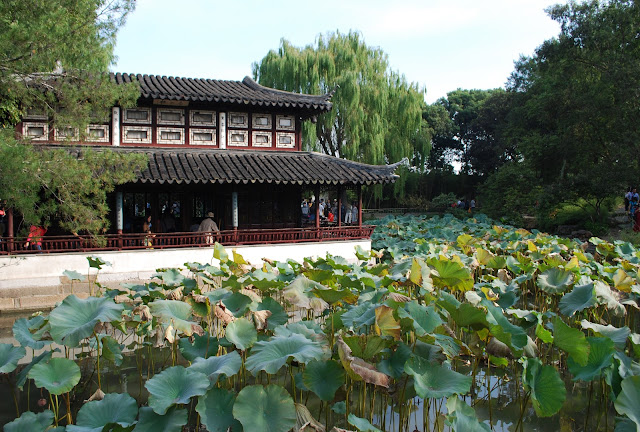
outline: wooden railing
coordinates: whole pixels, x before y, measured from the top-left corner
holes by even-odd
[[[225,246],[260,244],[273,244],[364,239],[369,238],[375,227],[368,225],[314,228],[316,227],[274,229],[226,230],[212,233],[190,232],[146,234],[142,233],[130,234],[110,234],[94,238],[82,236],[46,236],[42,238],[39,246],[32,241],[29,247],[24,247],[27,239],[18,237],[10,238],[5,237],[0,239],[0,255],[13,254],[79,252],[94,251],[148,249],[160,249],[194,247],[209,247],[212,243],[217,242]]]

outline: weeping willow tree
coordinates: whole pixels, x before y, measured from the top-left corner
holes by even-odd
[[[288,91],[310,94],[324,94],[335,91],[332,98],[333,110],[320,116],[315,124],[304,123],[303,128],[303,147],[335,156],[370,164],[383,164],[397,162],[407,157],[415,167],[423,167],[430,148],[430,137],[427,129],[422,123],[422,113],[425,106],[423,90],[415,84],[407,82],[404,76],[390,69],[387,56],[380,48],[367,47],[359,33],[351,32],[345,35],[338,32],[318,37],[315,46],[309,45],[303,48],[295,47],[283,39],[277,52],[272,49],[260,62],[252,64],[254,79],[262,85]],[[403,189],[401,180],[395,187],[396,195],[401,195]],[[377,187],[374,194],[379,197],[383,190]]]

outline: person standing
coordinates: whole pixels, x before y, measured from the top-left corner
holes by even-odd
[[[31,225],[29,234],[28,235],[27,240],[25,244],[25,249],[27,249],[31,246],[32,249],[40,251],[42,250],[42,237],[46,234],[47,230],[47,226],[41,226]]]
[[[213,233],[219,233],[219,229],[215,221],[213,220],[214,216],[213,212],[209,211],[206,215],[206,217],[200,224],[198,228],[198,232],[205,233],[204,238],[206,244],[210,245],[214,243],[214,238]]]

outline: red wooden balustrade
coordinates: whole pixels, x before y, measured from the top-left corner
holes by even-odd
[[[291,243],[365,239],[370,238],[375,227],[367,225],[359,226],[307,227],[303,228],[226,230],[215,233],[187,232],[146,234],[142,233],[128,234],[110,234],[94,238],[83,236],[44,236],[41,241],[41,250],[35,249],[33,245],[25,249],[26,238],[17,237],[10,239],[5,237],[0,239],[0,255],[15,254],[48,253],[148,249],[162,249],[192,247],[211,247],[210,240],[220,243],[224,246]]]

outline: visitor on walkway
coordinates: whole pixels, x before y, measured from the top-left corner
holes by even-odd
[[[206,215],[206,217],[200,224],[198,228],[198,232],[205,233],[204,238],[206,244],[210,245],[214,244],[214,233],[219,233],[219,229],[216,223],[213,219],[214,217],[214,213],[210,211]]]
[[[25,245],[24,245],[27,250],[31,245],[31,249],[41,251],[42,249],[42,237],[46,234],[47,230],[47,226],[41,226],[31,225],[29,234],[26,241]]]

